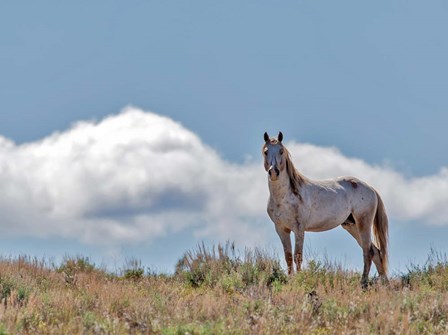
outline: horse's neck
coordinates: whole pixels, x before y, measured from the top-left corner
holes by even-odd
[[[289,176],[285,172],[281,172],[279,176],[278,180],[274,181],[269,180],[268,183],[271,196],[271,198],[276,199],[282,199],[285,197],[293,194],[291,189]]]

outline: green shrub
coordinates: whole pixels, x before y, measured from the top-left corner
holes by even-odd
[[[444,292],[448,291],[448,260],[446,255],[438,252],[433,249],[431,249],[428,257],[424,265],[419,265],[411,264],[408,268],[408,272],[400,275],[402,287],[408,287],[412,289],[416,288],[426,288],[431,290],[436,289]]]
[[[78,274],[82,273],[91,274],[96,270],[95,265],[91,263],[88,257],[79,256],[73,257],[65,256],[63,261],[61,265],[55,270],[64,275],[64,279],[67,285],[70,286],[76,287],[78,279]]]
[[[203,286],[214,287],[219,283],[227,291],[232,291],[254,285],[263,285],[270,286],[275,282],[283,284],[287,282],[287,277],[282,269],[278,260],[259,249],[251,250],[247,248],[242,256],[236,249],[234,243],[227,242],[224,246],[220,244],[216,247],[209,248],[203,242],[194,250],[186,252],[182,258],[177,263],[175,272],[175,276],[179,277],[189,285],[193,287],[199,287]]]
[[[12,292],[15,287],[13,281],[8,278],[4,277],[0,277],[0,301],[5,301],[8,299]]]
[[[7,335],[8,333],[6,328],[4,324],[2,323],[0,323],[0,335]]]
[[[19,307],[23,307],[28,302],[29,294],[29,289],[25,287],[16,279],[8,277],[0,277],[0,300],[6,307],[10,302],[14,306]]]
[[[144,276],[145,272],[140,260],[132,258],[126,260],[126,264],[124,269],[122,270],[124,279],[135,281],[138,281],[144,278]]]
[[[95,266],[88,257],[78,256],[75,257],[65,256],[61,265],[57,268],[57,272],[69,274],[82,273],[80,272],[86,273],[90,273],[95,270]]]

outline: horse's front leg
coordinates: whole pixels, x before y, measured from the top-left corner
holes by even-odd
[[[296,264],[297,270],[298,271],[300,271],[303,258],[303,253],[304,239],[305,231],[303,225],[299,224],[298,222],[294,230],[295,239],[294,260]]]
[[[292,248],[290,234],[290,230],[283,227],[279,227],[277,224],[275,227],[278,234],[282,243],[284,251],[285,259],[288,269],[288,275],[292,275],[294,272],[293,263],[292,252]]]

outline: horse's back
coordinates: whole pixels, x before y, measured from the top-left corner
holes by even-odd
[[[375,210],[378,203],[377,194],[374,188],[365,182],[355,177],[349,176],[336,178],[336,182],[345,190],[347,199],[351,204],[353,212],[363,212],[373,210]]]

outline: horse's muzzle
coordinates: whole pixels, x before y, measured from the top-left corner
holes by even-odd
[[[278,168],[273,166],[271,166],[268,171],[269,176],[272,178],[274,177],[275,179],[279,176],[280,172]],[[275,176],[273,176],[273,173],[275,173]]]

